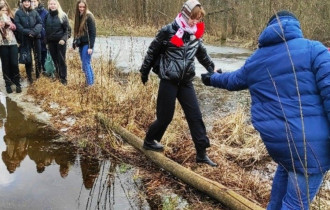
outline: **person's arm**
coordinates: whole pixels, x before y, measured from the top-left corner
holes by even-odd
[[[318,89],[320,91],[320,95],[323,101],[324,108],[328,118],[329,123],[330,121],[330,53],[324,45],[319,42],[313,42],[312,51],[312,70],[315,75],[315,77]]]
[[[163,42],[166,38],[166,26],[159,31],[154,39],[150,44],[143,62],[141,66],[140,71],[143,83],[147,82],[149,73],[161,51],[163,47]]]
[[[35,12],[34,16],[36,19],[36,23],[33,28],[32,31],[31,35],[34,37],[38,37],[40,35],[41,37],[41,32],[43,27],[42,25],[42,21],[40,15],[39,17],[38,11],[37,13],[34,9],[34,14]]]
[[[87,21],[87,29],[89,44],[89,49],[93,49],[94,47],[96,36],[96,29],[95,20],[92,14],[88,14]]]
[[[240,68],[240,69],[233,72],[227,72],[219,74],[220,73],[214,73],[210,78],[210,85],[216,87],[223,89],[226,89],[230,91],[235,91],[247,89],[248,87],[246,76],[246,72],[245,65]]]
[[[210,57],[207,53],[207,51],[204,45],[202,40],[201,39],[199,47],[196,53],[196,58],[198,59],[199,63],[201,63],[208,72],[210,73],[214,72],[215,65],[214,64]]]
[[[67,17],[65,17],[64,21],[63,19],[62,27],[64,32],[62,38],[61,36],[61,40],[64,40],[62,41],[67,42],[68,36],[68,34],[69,22]]]

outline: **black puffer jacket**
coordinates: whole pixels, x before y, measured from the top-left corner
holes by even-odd
[[[48,15],[46,16],[45,20],[45,24],[46,36],[47,42],[54,41],[58,42],[58,41],[62,40],[67,41],[68,37],[68,33],[69,25],[68,19],[66,16],[63,20],[63,22],[61,22],[58,15],[58,11],[57,10],[55,11],[50,11]]]
[[[15,14],[15,22],[17,29],[18,32],[22,37],[24,40],[24,37],[29,37],[30,33],[34,38],[41,38],[42,24],[41,18],[36,10],[27,9],[23,11],[23,9],[19,9]]]
[[[154,65],[158,65],[159,61],[159,70],[158,74],[159,78],[164,79],[176,81],[191,81],[195,75],[195,66],[194,62],[195,56],[202,65],[210,72],[214,72],[214,64],[213,62],[207,53],[206,49],[201,39],[194,39],[194,35],[191,35],[186,32],[183,36],[184,46],[182,47],[178,47],[172,44],[170,40],[175,34],[179,28],[178,24],[175,21],[163,27],[158,33],[155,38],[152,42],[149,47],[140,71],[143,75],[148,75],[152,67],[153,68],[158,68]]]

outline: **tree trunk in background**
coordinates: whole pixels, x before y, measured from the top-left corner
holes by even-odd
[[[291,1],[283,0],[200,0],[207,14],[204,19],[206,26],[206,32],[212,35],[218,36],[220,41],[229,38],[235,38],[255,40],[266,25],[270,16],[272,16],[276,11],[285,9],[293,12],[297,16],[301,23],[301,27],[306,38],[314,39],[330,43],[330,0],[308,0],[310,1],[294,0]],[[159,28],[159,27],[172,21],[180,10],[185,0],[117,0],[95,0],[88,1],[88,5],[93,14],[98,18],[103,18],[112,19],[116,21],[125,21],[129,20],[129,24],[141,25],[144,24],[151,24]],[[76,0],[59,0],[64,11],[68,13],[69,17],[73,19],[75,11]],[[9,5],[15,8],[18,0],[8,0]],[[48,1],[42,1],[46,5]]]

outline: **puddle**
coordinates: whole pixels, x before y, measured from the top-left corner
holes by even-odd
[[[0,93],[0,151],[1,155],[0,166],[0,193],[1,209],[66,209],[70,210],[75,209],[149,209],[148,204],[139,195],[138,189],[139,181],[134,179],[135,170],[132,167],[124,171],[120,170],[120,166],[108,159],[101,159],[84,155],[80,153],[78,149],[64,140],[55,136],[56,135],[47,132],[45,126],[26,119],[15,103]]]

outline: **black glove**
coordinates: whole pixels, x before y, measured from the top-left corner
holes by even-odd
[[[220,68],[216,70],[216,72],[221,74],[222,73],[222,69]]]
[[[201,78],[203,83],[205,84],[203,85],[210,86],[211,86],[210,80],[211,76],[215,73],[212,72],[208,72],[210,73],[201,74]]]
[[[148,80],[148,75],[144,74],[141,74],[141,79],[143,84],[145,85]]]

